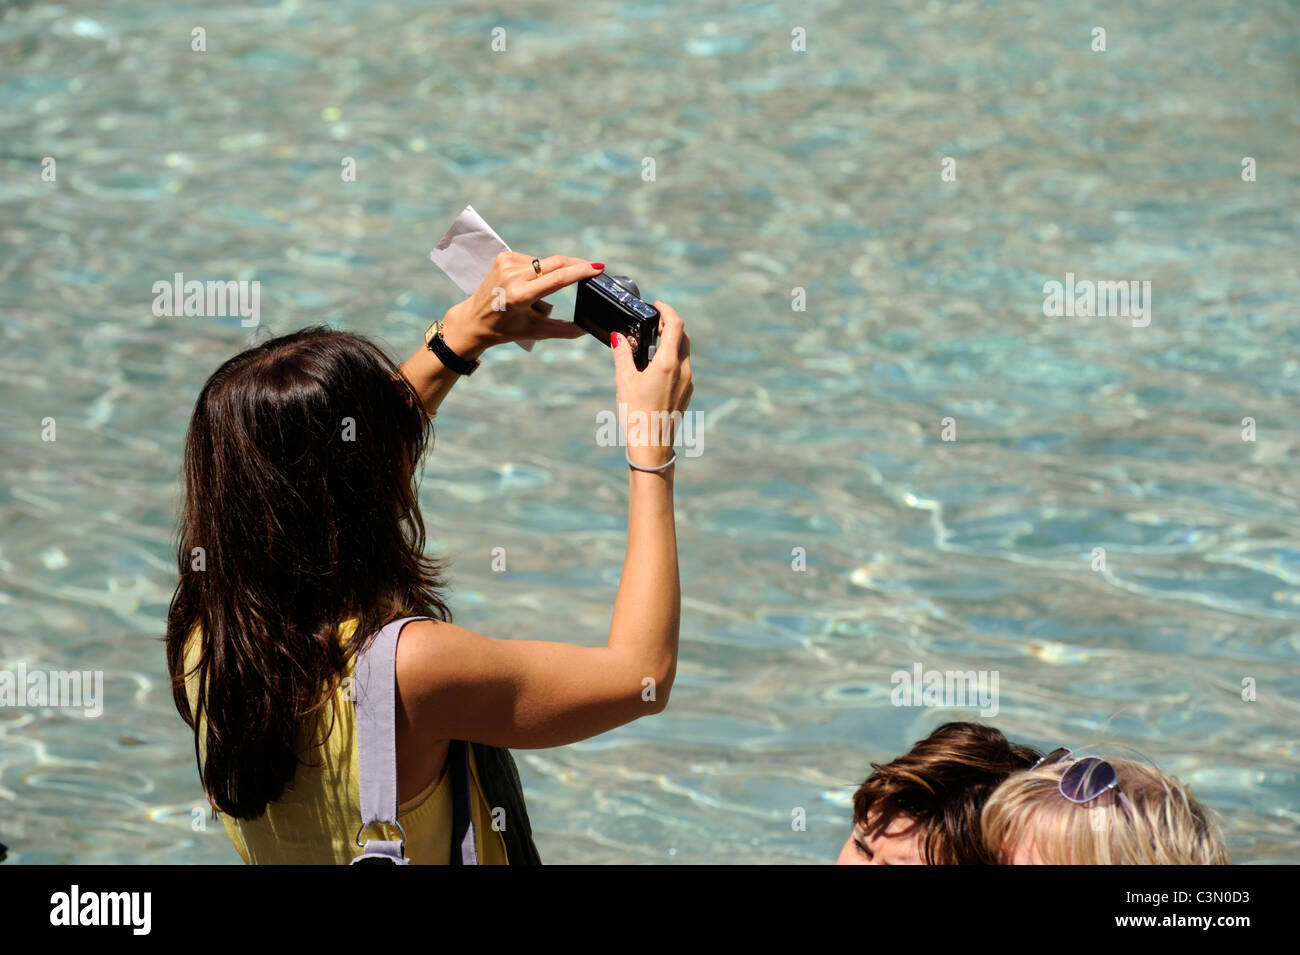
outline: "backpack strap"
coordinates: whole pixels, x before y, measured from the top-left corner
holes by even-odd
[[[468,745],[471,750],[480,793],[494,813],[502,811],[510,823],[499,831],[505,846],[509,865],[541,865],[542,861],[533,840],[531,827],[522,785],[515,762],[509,750],[476,742]]]
[[[478,865],[472,809],[472,779],[468,744],[458,739],[450,743],[447,759],[452,773],[453,795],[453,821],[450,865]]]
[[[404,853],[405,833],[398,820],[399,806],[396,754],[396,692],[395,653],[401,629],[411,621],[433,618],[410,616],[390,622],[359,652],[354,664],[355,713],[359,767],[361,824],[355,842],[365,850],[358,860],[390,861],[395,864],[410,864]],[[469,768],[469,747],[461,741],[451,741],[448,754],[453,786],[453,827],[450,865],[477,865],[472,808],[472,779]],[[377,824],[393,825],[401,834],[401,840],[368,840],[362,845],[361,835],[369,827]]]

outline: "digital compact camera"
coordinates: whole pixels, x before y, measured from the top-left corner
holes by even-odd
[[[579,281],[576,286],[575,323],[610,347],[610,332],[617,332],[626,338],[632,350],[636,367],[642,371],[653,357],[657,346],[660,312],[641,298],[637,284],[628,276],[614,276],[603,272],[595,277]]]

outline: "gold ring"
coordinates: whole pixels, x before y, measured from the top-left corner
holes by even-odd
[[[536,274],[539,275],[542,273],[541,264],[538,258],[533,258],[532,263],[534,269]]]

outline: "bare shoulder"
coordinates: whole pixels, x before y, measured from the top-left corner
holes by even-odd
[[[434,694],[460,682],[465,668],[481,651],[481,644],[487,639],[472,631],[454,624],[433,620],[416,620],[403,627],[396,650],[396,671],[398,682],[404,692],[420,695]]]

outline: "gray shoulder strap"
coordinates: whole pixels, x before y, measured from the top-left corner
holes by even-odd
[[[401,841],[367,840],[363,847],[367,856],[378,855],[390,857],[394,862],[407,863],[404,851],[405,833],[398,821],[399,805],[396,754],[396,698],[395,653],[401,629],[411,621],[432,618],[413,616],[395,620],[383,627],[369,644],[360,651],[354,665],[355,710],[359,769],[361,825],[355,841],[361,846],[361,834],[372,824],[394,825],[402,835]],[[467,745],[454,741],[448,754],[453,783],[453,815],[452,864],[477,865],[472,807]]]
[[[355,713],[359,764],[361,827],[355,840],[361,845],[361,835],[370,825],[385,824],[395,826],[402,834],[402,841],[367,840],[364,846],[367,855],[380,854],[405,862],[404,846],[405,834],[397,820],[399,806],[396,762],[395,675],[395,653],[401,627],[418,617],[406,617],[394,621],[383,627],[369,644],[360,651],[354,664]]]

